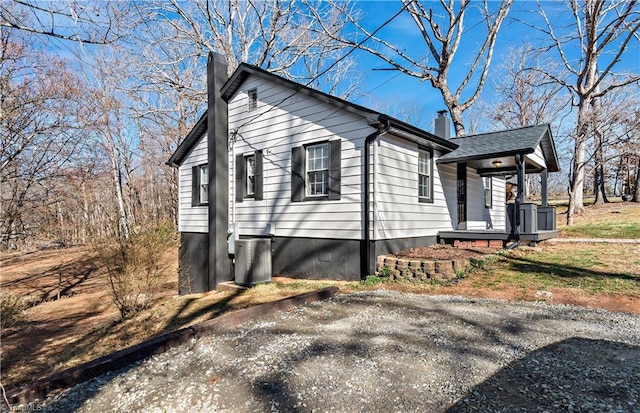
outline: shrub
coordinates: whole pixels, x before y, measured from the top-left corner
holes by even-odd
[[[9,328],[17,325],[22,321],[26,307],[24,300],[19,296],[17,295],[0,292],[0,328],[3,329]]]
[[[378,274],[379,277],[390,277],[392,274],[392,270],[386,265],[384,265],[384,267],[382,269]]]
[[[160,225],[156,227],[131,236],[127,239],[119,238],[101,242],[95,246],[100,259],[106,268],[113,301],[119,311],[122,318],[126,319],[149,307],[153,299],[166,279],[166,269],[161,261],[174,236],[173,229],[168,225]]]

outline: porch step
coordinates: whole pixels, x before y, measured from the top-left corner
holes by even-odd
[[[236,285],[234,281],[228,281],[226,282],[218,283],[217,288],[218,291],[230,291],[234,292],[243,291],[248,289],[248,287],[242,286],[237,284]]]

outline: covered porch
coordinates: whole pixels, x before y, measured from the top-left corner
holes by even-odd
[[[458,169],[457,184],[457,228],[439,232],[439,242],[470,247],[502,247],[512,242],[534,245],[539,242],[559,236],[561,232],[556,229],[556,209],[548,204],[548,173],[559,171],[556,149],[548,125],[534,126],[452,139],[460,146],[456,150],[441,157],[437,162],[441,164],[456,164]],[[476,223],[467,220],[467,209],[472,207],[466,197],[466,172],[470,168],[482,177],[496,177],[507,181],[507,194],[510,190],[509,183],[515,186],[515,195],[511,200],[505,195],[505,223],[504,228],[491,227],[481,222]],[[541,199],[537,203],[528,199],[525,190],[525,179],[528,174],[539,174],[541,187]]]

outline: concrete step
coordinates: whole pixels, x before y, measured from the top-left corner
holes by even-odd
[[[233,281],[226,281],[228,282],[218,283],[217,290],[220,291],[243,291],[248,289],[248,287],[243,286],[235,284],[235,282]]]

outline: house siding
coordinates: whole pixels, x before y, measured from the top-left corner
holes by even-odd
[[[239,228],[239,236],[266,236],[361,240],[362,236],[362,197],[361,190],[363,179],[362,157],[365,137],[373,131],[364,118],[327,104],[307,95],[300,94],[290,97],[292,90],[253,76],[246,80],[239,91],[229,100],[229,130],[237,132],[233,151],[229,154],[230,170],[230,210]],[[309,200],[298,202],[291,202],[291,148],[318,142],[331,141],[341,139],[341,194],[339,200]],[[257,150],[263,150],[263,200],[245,199],[241,202],[235,202],[234,189],[235,164],[234,153],[248,155]],[[256,110],[247,111],[247,90],[258,89],[258,104]],[[265,110],[269,113],[259,117]]]
[[[451,229],[455,229],[458,227],[457,212],[457,166],[454,162],[453,164],[441,164],[437,165],[438,174],[440,178],[440,182],[442,186],[448,213],[448,222],[450,223]]]
[[[492,177],[492,207],[486,209],[484,199],[484,179],[471,168],[467,168],[467,217],[468,221],[482,221],[487,224],[486,229],[497,230],[505,230],[505,200],[506,196],[505,189],[505,180],[501,177]]]
[[[178,198],[179,208],[179,213],[178,222],[179,232],[192,233],[208,233],[208,205],[196,206],[191,206],[192,194],[192,167],[208,163],[208,150],[207,135],[204,134],[180,166],[178,170],[179,188]]]
[[[486,208],[484,202],[484,184],[481,176],[477,174],[473,168],[467,168],[467,221],[482,221],[488,224],[488,229],[495,230],[505,230],[506,224],[505,210],[506,188],[506,182],[504,177],[496,176],[492,178],[493,191],[492,192],[492,208]],[[446,201],[451,229],[457,229],[459,224],[457,220],[457,194],[456,185],[457,177],[456,164],[439,164],[438,170]]]
[[[386,135],[379,138],[378,157],[376,164],[377,173],[373,198],[376,203],[372,239],[376,240],[436,236],[439,230],[452,230],[451,221],[444,192],[440,182],[439,171],[435,161],[441,155],[437,150],[433,150],[433,166],[432,170],[433,190],[433,203],[420,203],[418,196],[418,145],[393,136]]]

